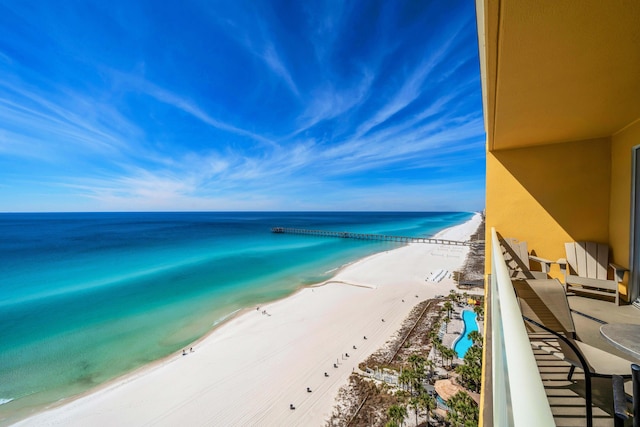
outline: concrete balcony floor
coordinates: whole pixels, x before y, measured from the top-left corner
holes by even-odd
[[[556,424],[560,426],[586,426],[585,413],[585,404],[584,375],[580,369],[576,369],[571,381],[567,379],[570,365],[552,354],[553,346],[557,344],[556,338],[549,334],[531,333],[530,338],[535,356]],[[640,310],[631,305],[617,306],[609,302],[577,296],[569,296],[568,299],[577,333],[580,340],[600,349],[639,364],[640,361],[619,350],[605,340],[600,334],[599,328],[603,324],[591,318],[610,323],[631,323],[640,324]],[[592,382],[593,398],[593,416],[594,426],[613,426],[613,412],[611,380],[604,378],[593,378]]]
[[[577,296],[568,296],[569,305],[573,313],[572,315],[579,339],[591,345],[624,358],[632,357],[617,349],[602,337],[599,330],[601,324],[577,313],[583,313],[607,323],[623,323],[640,324],[640,309],[630,305],[617,306],[613,303],[596,299]],[[640,359],[635,362],[640,364]]]

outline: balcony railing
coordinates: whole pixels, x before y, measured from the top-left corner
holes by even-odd
[[[521,427],[528,426],[556,426],[553,417],[524,324],[495,229],[492,227],[492,248],[491,252],[492,266],[489,296],[490,317],[491,367],[491,385],[485,380],[485,386],[489,386],[490,390],[485,389],[483,393],[491,393],[492,409],[492,425]]]

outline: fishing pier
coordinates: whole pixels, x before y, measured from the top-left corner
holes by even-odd
[[[424,243],[461,246],[473,246],[475,242],[421,237],[415,237],[391,235],[372,234],[349,232],[305,229],[299,228],[277,227],[272,227],[271,232],[279,234],[288,234],[307,235],[321,237],[327,237],[348,238],[362,240],[370,240],[409,243]]]

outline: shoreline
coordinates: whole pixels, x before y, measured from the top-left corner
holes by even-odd
[[[309,341],[306,336],[316,330],[329,338],[335,330],[327,335],[324,323],[334,311],[342,317],[350,310],[350,304],[341,303],[342,299],[357,303],[368,293],[381,289],[388,293],[389,284],[399,280],[413,280],[415,277],[401,278],[386,264],[403,261],[398,252],[408,252],[404,258],[419,259],[428,252],[436,266],[445,262],[448,258],[440,259],[432,253],[439,249],[442,245],[415,243],[372,254],[338,268],[330,279],[319,283],[304,285],[285,297],[261,304],[260,310],[254,310],[255,306],[238,310],[224,318],[202,337],[186,346],[195,348],[195,353],[173,354],[147,364],[84,393],[52,404],[28,418],[18,421],[16,425],[52,425],[60,423],[67,425],[80,425],[90,418],[95,425],[106,425],[125,420],[127,424],[154,423],[173,423],[168,419],[161,420],[154,417],[157,411],[174,401],[171,397],[188,395],[192,399],[203,400],[198,397],[208,392],[212,397],[217,396],[211,389],[216,388],[223,389],[243,381],[233,381],[222,372],[216,371],[206,379],[201,377],[198,372],[212,367],[211,359],[224,363],[239,365],[235,359],[240,358],[252,365],[260,365],[270,371],[274,369],[282,374],[282,367],[297,364],[295,358],[272,355],[271,359],[259,356],[246,358],[247,353],[259,350],[265,352],[278,340],[279,353],[291,353],[295,347],[295,340],[287,339],[286,333],[299,334],[301,343]],[[433,237],[447,236],[451,239],[466,240],[476,229],[480,221],[477,213],[464,223],[438,232]],[[366,344],[371,347],[374,342],[386,341],[397,329],[397,314],[384,310],[386,299],[373,305],[391,319],[378,338]],[[316,424],[323,422],[331,412],[338,387],[346,382],[339,381],[337,387],[329,388],[326,392],[335,391],[331,396],[323,395],[325,409],[310,415]],[[290,411],[287,404],[272,412],[273,417],[261,418],[260,422],[290,422],[303,411]],[[170,416],[176,420],[186,417],[197,424],[202,421],[200,414],[192,412],[203,408],[183,412],[186,406],[193,407],[188,401],[181,409],[177,408]],[[322,294],[324,304],[318,318],[313,318],[314,322],[308,322],[316,304],[310,300],[310,294]],[[289,382],[276,373],[275,378],[268,378],[260,383],[273,386],[274,390],[286,388]],[[245,340],[238,348],[227,350],[234,354],[224,354],[225,348],[216,345],[237,339],[236,335]],[[434,292],[445,293],[444,282],[450,282],[449,277],[438,284],[426,283],[424,274],[419,280],[421,286],[435,286]],[[241,390],[241,395],[250,404],[261,398],[262,393],[249,390]],[[251,421],[240,415],[236,417],[227,413],[225,424],[238,425]],[[160,385],[174,385],[180,383],[178,394],[169,392],[165,396],[156,389]],[[358,357],[350,360],[336,358],[336,364],[356,365],[368,355],[358,353]],[[285,318],[286,322],[273,328],[265,327],[271,319],[271,315]],[[262,328],[267,337],[266,344],[252,349],[252,344],[261,344],[256,330]],[[179,362],[186,359],[196,359],[198,367],[194,370],[192,366],[178,366]],[[243,378],[251,380],[252,376],[261,375],[259,370],[243,376],[242,364],[238,372]],[[290,325],[292,320],[314,324],[296,328]],[[274,397],[270,397],[267,403],[257,406],[269,408],[274,406]],[[324,355],[324,364],[317,369],[327,370],[332,366]],[[136,401],[144,401],[144,409],[130,403],[132,397]],[[185,375],[191,378],[198,384],[192,385],[183,383]],[[465,257],[452,255],[460,268]],[[309,360],[308,364],[313,368],[321,362],[317,360]],[[414,283],[406,289],[410,293],[419,288]],[[268,317],[259,313],[264,309],[270,313]],[[302,371],[307,372],[310,366],[299,366]],[[104,413],[105,417],[92,418],[97,413]],[[232,399],[225,393],[219,397]],[[352,316],[355,322],[359,321],[359,316]],[[207,353],[206,361],[199,355]],[[426,298],[421,296],[413,305]],[[383,265],[382,272],[375,264]],[[333,350],[332,355],[343,354]],[[313,393],[302,397],[318,396]],[[144,399],[145,392],[151,399]],[[304,308],[296,308],[297,302]],[[413,304],[404,304],[411,309]],[[331,403],[326,409],[326,400]],[[460,253],[469,251],[466,247]],[[256,408],[257,413],[264,409]],[[140,384],[150,382],[154,385]],[[248,410],[237,408],[241,412]],[[333,305],[340,306],[334,310]],[[287,362],[282,364],[280,358]],[[355,342],[357,338],[349,338]],[[254,396],[253,400],[246,396]],[[400,316],[402,322],[405,316]]]

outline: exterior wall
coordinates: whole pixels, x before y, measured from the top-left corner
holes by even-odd
[[[612,146],[611,191],[609,235],[609,243],[612,248],[614,262],[628,268],[630,267],[630,258],[631,202],[632,162],[632,148],[640,144],[640,119],[632,125],[619,132],[612,137]]]
[[[628,268],[631,267],[630,253],[631,231],[632,169],[632,148],[640,144],[640,119],[635,122],[612,137],[611,152],[611,189],[609,235],[609,241],[612,251],[612,262]],[[627,295],[627,284],[630,276],[626,273],[624,283],[620,290],[622,294]]]
[[[529,250],[541,257],[554,260],[565,256],[564,243],[569,241],[584,240],[609,242],[609,217],[611,185],[611,145],[609,137],[598,139],[507,150],[487,152],[487,189],[486,214],[487,234],[493,226],[503,237],[512,237],[528,242]],[[555,265],[550,275],[557,277],[562,276]],[[484,267],[488,274],[491,263],[488,258]],[[488,235],[485,241],[490,242]]]

